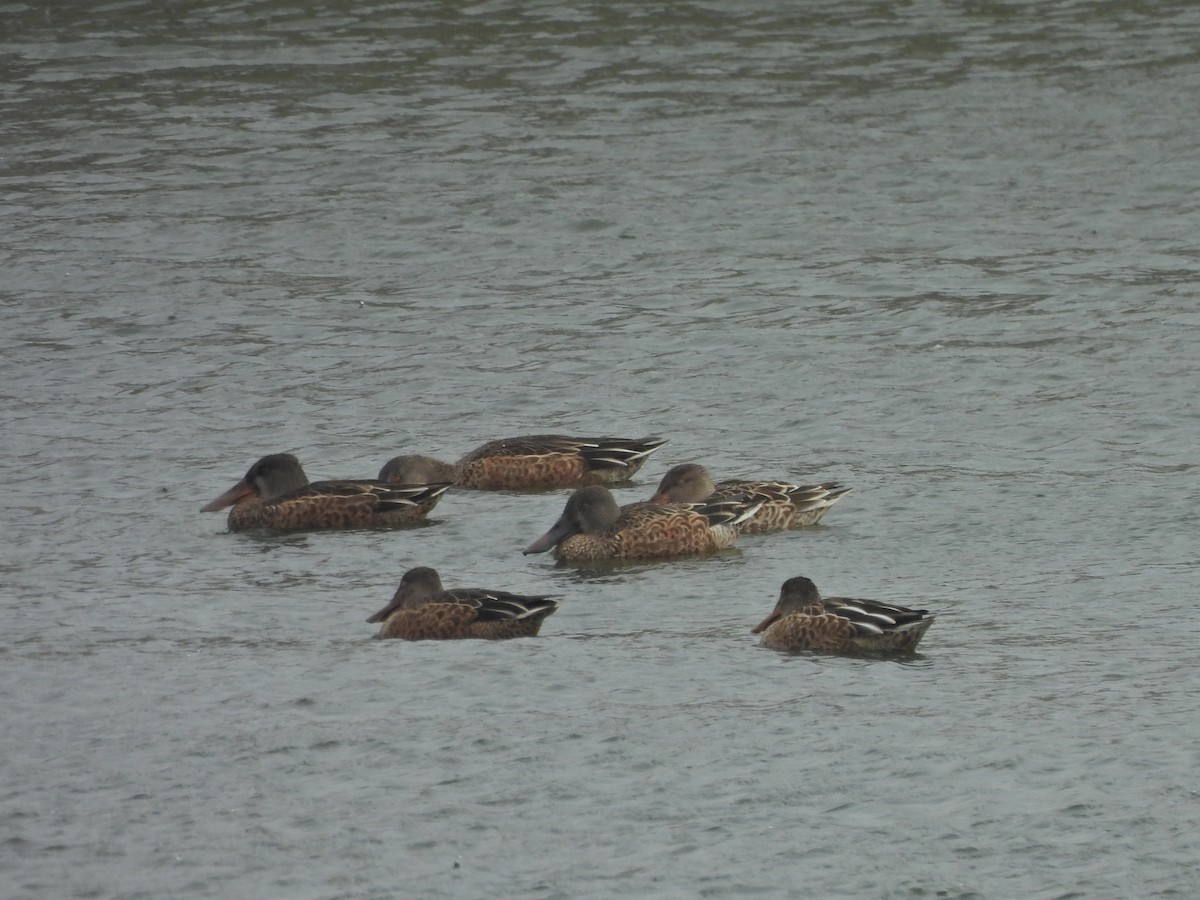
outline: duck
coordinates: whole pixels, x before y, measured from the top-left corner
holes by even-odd
[[[662,504],[644,500],[619,507],[610,491],[601,485],[577,489],[568,499],[562,514],[552,527],[522,551],[527,555],[545,552],[553,548],[557,559],[570,562],[615,559],[647,559],[710,553],[732,548],[736,542],[738,524],[756,512],[763,502],[761,498],[731,498],[688,504]]]
[[[435,568],[419,566],[405,572],[391,601],[365,621],[382,624],[376,637],[412,640],[433,640],[467,638],[496,639],[536,636],[546,618],[558,609],[558,599],[547,595],[524,595],[502,591],[474,588],[445,589]]]
[[[817,524],[834,503],[852,489],[834,481],[805,485],[773,480],[732,479],[715,482],[705,467],[694,462],[673,466],[663,477],[651,499],[660,503],[692,503],[714,498],[749,495],[762,497],[764,501],[757,513],[737,526],[742,534],[759,534]]]
[[[228,529],[234,532],[258,528],[289,531],[395,527],[412,524],[424,519],[449,487],[450,483],[401,484],[367,480],[341,480],[310,482],[296,456],[286,453],[266,455],[254,463],[243,478],[227,491],[201,508],[201,512],[213,512],[232,506],[228,516]]]
[[[379,480],[409,483],[451,482],[457,487],[482,490],[548,490],[617,483],[631,479],[652,453],[668,442],[661,437],[649,437],[637,439],[613,437],[584,438],[560,435],[528,435],[490,441],[473,450],[454,463],[447,463],[426,455],[403,455],[392,458],[380,469]]]
[[[751,631],[756,634],[762,633],[761,646],[784,651],[812,651],[837,654],[872,653],[911,654],[935,619],[927,610],[910,608],[871,600],[834,597],[823,598],[812,580],[802,575],[784,580],[775,609]]]

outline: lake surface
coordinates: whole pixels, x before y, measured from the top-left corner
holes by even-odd
[[[1187,2],[337,3],[3,4],[0,164],[4,541],[0,694],[0,871],[4,898],[767,897],[975,898],[1194,897],[1200,860],[1197,492],[1200,160],[1200,6]],[[579,570],[519,552],[558,516],[567,494],[448,493],[424,527],[388,533],[228,534],[223,516],[198,512],[266,452],[296,452],[312,478],[370,476],[397,452],[456,457],[490,438],[542,432],[670,437],[619,500],[646,498],[669,465],[700,460],[718,475],[841,481],[854,487],[817,528],[750,539],[719,557]],[[802,573],[828,592],[927,607],[939,616],[913,660],[776,654],[748,632],[772,607],[782,580]],[[538,639],[491,643],[374,641],[366,622],[411,565],[434,565],[447,583],[562,595]]]

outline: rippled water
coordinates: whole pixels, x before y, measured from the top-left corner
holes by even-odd
[[[1195,698],[1198,269],[1200,9],[1190,3],[1008,3],[330,4],[321,8],[235,0],[223,4],[114,2],[88,9],[16,2],[0,9],[0,138],[4,507],[0,868],[7,897],[534,897],[624,896],[1071,897],[1192,896],[1199,848]],[[449,494],[426,526],[392,534],[234,535],[199,509],[265,452],[296,451],[313,477],[366,476],[399,451],[456,456],[492,437],[543,431],[670,436],[622,501],[645,496],[669,464],[698,459],[720,474],[842,480],[855,488],[816,529],[751,539],[720,557],[577,571],[518,551],[556,518],[565,495]],[[747,633],[796,573],[829,590],[928,607],[939,615],[914,661],[777,655]],[[411,565],[435,565],[449,584],[561,593],[564,603],[538,639],[492,644],[375,642],[365,621]]]

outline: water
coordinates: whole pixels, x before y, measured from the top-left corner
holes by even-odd
[[[0,10],[3,365],[5,512],[0,865],[5,897],[1045,897],[1191,896],[1200,822],[1196,788],[1196,325],[1200,10],[1188,3],[609,4],[338,4],[322,9],[237,0],[226,4],[114,2],[87,10],[12,2]],[[838,479],[855,487],[817,529],[751,539],[721,557],[580,571],[518,552],[556,518],[565,495],[449,494],[425,527],[383,534],[233,535],[200,508],[266,452],[295,451],[313,478],[369,475],[400,451],[455,457],[490,438],[538,431],[670,436],[622,500],[644,497],[670,464],[697,459],[719,475]],[[914,661],[784,656],[758,648],[749,631],[797,573],[827,590],[928,607],[939,615]],[[561,593],[564,603],[536,641],[431,645],[372,641],[368,617],[413,564],[437,566],[447,583]]]

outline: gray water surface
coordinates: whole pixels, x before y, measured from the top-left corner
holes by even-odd
[[[288,897],[1193,897],[1200,857],[1196,699],[1198,208],[1200,204],[1200,8],[1191,3],[369,3],[310,5],[235,0],[225,3],[6,4],[0,11],[0,282],[5,538],[0,656],[0,876],[4,898]],[[370,475],[400,451],[454,458],[490,438],[544,431],[671,438],[619,500],[645,498],[670,464],[701,460],[718,475],[842,481],[854,487],[817,528],[750,539],[719,557],[579,570],[518,552],[557,517],[566,494],[449,493],[424,527],[398,532],[274,536],[226,533],[223,517],[197,512],[265,452],[297,452],[312,478]],[[939,616],[915,659],[899,661],[775,654],[748,633],[797,573],[829,591],[927,607]],[[376,642],[366,622],[411,565],[435,565],[448,583],[563,595],[539,639],[488,644]]]

